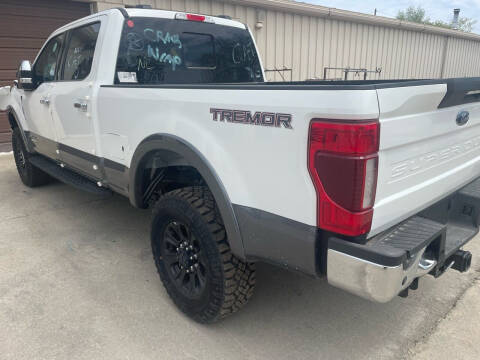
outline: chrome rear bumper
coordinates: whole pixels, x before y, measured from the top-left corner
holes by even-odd
[[[471,254],[460,249],[477,234],[480,221],[480,178],[465,187],[415,216],[361,244],[351,241],[334,236],[328,238],[326,273],[329,284],[369,300],[383,303],[391,300],[398,295],[407,295],[409,289],[416,289],[420,277],[429,274],[438,277],[451,267],[461,272],[467,271],[470,266]]]
[[[329,249],[328,254],[327,277],[329,284],[347,291],[368,300],[383,303],[390,301],[402,291],[410,286],[415,279],[427,274],[434,268],[437,263],[435,260],[428,260],[423,257],[424,250],[416,256],[406,269],[403,264],[395,266],[386,266],[378,264],[349,255],[335,250]]]

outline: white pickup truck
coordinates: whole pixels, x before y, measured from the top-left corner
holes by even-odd
[[[33,64],[22,62],[14,85],[0,89],[0,109],[8,111],[13,134],[14,157],[22,182],[29,187],[44,184],[53,177],[87,191],[107,195],[114,192],[128,197],[133,207],[153,209],[151,236],[154,259],[163,283],[178,308],[199,322],[212,322],[230,314],[245,304],[252,294],[255,281],[255,262],[264,261],[317,277],[325,277],[330,284],[372,301],[385,302],[418,287],[418,278],[429,273],[437,277],[450,267],[463,272],[469,269],[472,254],[460,248],[478,232],[480,196],[480,78],[433,80],[267,82],[249,27],[227,18],[147,9],[112,9],[73,22],[53,32]]]

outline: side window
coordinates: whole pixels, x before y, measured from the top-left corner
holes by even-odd
[[[38,84],[45,82],[54,81],[60,59],[60,55],[65,36],[66,35],[62,34],[51,39],[44,48],[42,52],[34,65],[34,81]]]
[[[97,40],[100,28],[100,23],[95,23],[90,25],[84,26],[71,30],[71,31],[66,49],[65,61],[60,78],[62,80],[83,80],[89,75],[93,60]]]

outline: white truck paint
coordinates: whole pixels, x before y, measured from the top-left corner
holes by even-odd
[[[380,112],[381,136],[379,158],[379,168],[376,200],[371,235],[383,230],[408,217],[473,180],[480,174],[480,107],[478,103],[465,104],[441,109],[437,108],[445,95],[447,89],[445,84],[418,87],[379,89],[378,93]],[[462,109],[470,112],[470,121],[464,126],[460,127],[453,120]]]
[[[332,122],[363,123],[368,120],[378,121],[380,129],[376,194],[370,231],[362,239],[372,239],[457,191],[480,176],[480,104],[477,98],[447,106],[441,105],[449,95],[449,83],[444,81],[378,82],[336,83],[332,82],[251,84],[166,84],[162,86],[144,86],[119,82],[116,66],[122,35],[131,19],[168,19],[174,22],[187,15],[182,13],[156,10],[129,9],[125,12],[111,10],[76,21],[55,31],[49,39],[82,26],[98,22],[100,26],[90,73],[82,81],[44,81],[31,92],[15,86],[0,88],[0,108],[11,112],[24,134],[33,134],[32,143],[45,139],[55,144],[59,157],[54,160],[108,187],[112,182],[94,160],[74,159],[75,150],[92,156],[100,162],[109,161],[126,173],[135,168],[136,155],[146,140],[155,135],[174,137],[191,146],[209,165],[231,204],[235,207],[258,210],[258,218],[276,216],[284,222],[293,221],[291,229],[304,226],[304,234],[317,227],[317,193],[308,168],[309,133],[312,119],[327,119]],[[293,267],[308,273],[322,273],[316,253],[294,255],[282,253],[284,247],[273,239],[268,241],[274,254],[269,255],[267,246],[259,245],[263,236],[270,237],[257,227],[253,231],[246,217],[235,220],[243,237],[243,250],[232,249],[237,256],[252,260],[261,259]],[[253,125],[216,120],[212,117],[211,108],[262,112],[291,115],[291,128]],[[364,289],[356,291],[360,285],[345,285],[345,272],[340,273],[329,262],[330,282],[365,297],[384,302],[412,283],[418,273],[410,269],[407,283],[379,286],[383,294],[371,295]],[[227,19],[214,17],[205,19],[222,31],[229,28],[249,31],[244,24]],[[395,265],[371,281],[388,281],[391,272],[395,281],[404,279],[404,271]],[[352,260],[343,256],[337,249],[328,254],[329,258],[338,260],[342,267],[349,266]],[[112,189],[132,198],[133,184],[111,185]],[[461,111],[469,113],[468,123],[460,125],[455,120]],[[352,265],[350,271],[366,271],[364,262]],[[422,262],[424,249],[415,255],[416,267]],[[245,239],[246,234],[252,234],[250,253]],[[290,232],[284,228],[282,236],[289,237]],[[309,258],[304,267],[299,261]],[[296,234],[298,239],[309,236]],[[260,77],[264,74],[260,64]],[[62,151],[69,154],[62,158]]]

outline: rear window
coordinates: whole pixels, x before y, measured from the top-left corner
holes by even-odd
[[[141,17],[131,19],[124,24],[117,61],[115,83],[161,84],[196,83],[227,83],[262,82],[263,78],[259,61],[254,44],[247,30],[225,26],[189,21]]]

